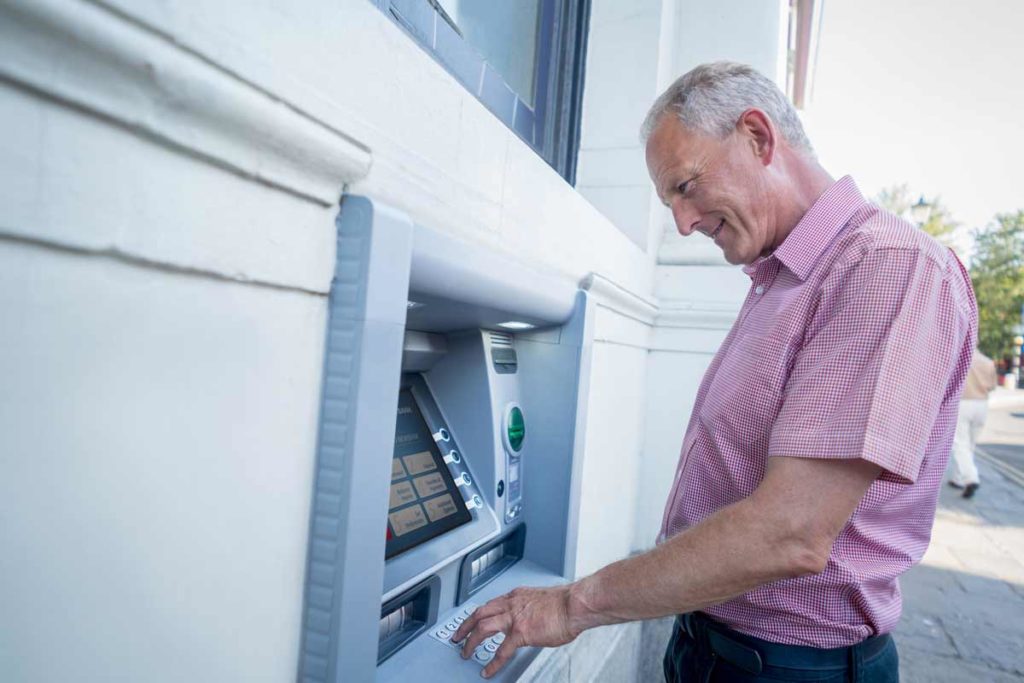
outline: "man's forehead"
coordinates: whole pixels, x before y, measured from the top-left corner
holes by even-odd
[[[688,128],[674,116],[663,115],[659,120],[648,139],[645,150],[649,161],[653,158],[674,158],[678,161],[684,159],[694,159],[707,151],[707,145],[714,143],[709,136],[699,133]]]
[[[657,176],[672,168],[679,166],[694,166],[701,155],[700,137],[689,130],[673,116],[663,115],[647,141],[645,150],[646,160],[652,175]]]

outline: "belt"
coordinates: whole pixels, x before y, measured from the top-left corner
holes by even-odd
[[[887,634],[874,636],[852,646],[827,649],[774,643],[739,633],[698,612],[692,612],[677,617],[677,622],[684,633],[699,644],[703,637],[711,649],[718,657],[753,675],[761,674],[765,667],[774,667],[794,669],[841,668],[848,666],[853,655],[859,652],[861,661],[870,660],[889,644],[892,637]]]

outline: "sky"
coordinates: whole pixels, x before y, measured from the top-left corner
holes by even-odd
[[[989,223],[995,214],[1024,208],[1024,0],[825,0],[813,88],[804,118],[805,126],[822,164],[836,178],[850,173],[867,196],[874,197],[881,188],[907,182],[912,196],[939,197],[962,226],[958,243],[969,249],[969,230]]]

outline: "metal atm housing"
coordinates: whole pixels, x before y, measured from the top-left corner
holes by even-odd
[[[311,515],[299,677],[302,682],[429,680],[478,681],[482,663],[463,659],[444,640],[445,627],[472,605],[478,605],[520,585],[554,585],[573,576],[583,430],[591,336],[588,295],[566,278],[530,267],[483,246],[471,245],[411,223],[404,215],[364,197],[346,196],[338,220],[338,258],[330,300],[313,505]],[[495,679],[515,681],[535,657],[537,650],[524,647]]]

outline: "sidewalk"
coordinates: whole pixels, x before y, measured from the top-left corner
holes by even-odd
[[[904,597],[904,613],[895,634],[901,657],[901,680],[905,683],[980,681],[999,683],[1024,683],[1024,476],[1024,391],[999,389],[992,397],[988,421],[980,441],[988,457],[978,458],[982,486],[973,500],[962,500],[959,491],[943,486],[930,547],[921,564],[908,572],[901,581]]]

